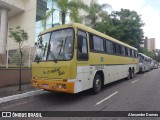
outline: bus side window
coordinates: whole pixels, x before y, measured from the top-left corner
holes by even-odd
[[[132,49],[129,49],[130,53],[130,57],[132,57]]]
[[[132,50],[132,57],[135,57],[134,52],[134,50]]]
[[[119,44],[117,43],[115,43],[115,46],[116,54],[120,55],[121,53],[121,49]]]
[[[126,46],[125,49],[125,55],[128,56],[128,50]]]
[[[88,52],[87,41],[87,37],[86,32],[83,32],[79,30],[78,33],[77,39],[78,37],[77,41],[78,45],[77,43],[77,59],[80,60],[88,60]]]
[[[134,49],[134,57],[137,58],[137,53]]]
[[[120,46],[122,47],[121,52],[124,57],[125,55],[125,47],[124,46]]]
[[[106,48],[106,52],[109,53],[113,53],[113,43],[111,41],[107,40],[105,40],[106,44],[105,42]]]
[[[128,51],[128,56],[131,56],[130,51],[129,47],[128,49],[127,47]]]
[[[116,53],[116,43],[113,43],[113,53],[117,54]]]
[[[94,35],[93,37],[93,41],[94,51],[103,52],[104,52],[104,43],[103,39],[99,37]]]
[[[122,47],[123,46],[119,45],[119,54],[122,55]]]

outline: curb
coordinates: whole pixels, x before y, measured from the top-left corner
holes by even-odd
[[[22,98],[23,98],[36,95],[46,93],[46,91],[42,90],[35,90],[37,91],[32,91],[20,94],[10,96],[6,97],[0,98],[0,104],[6,102],[19,99]]]

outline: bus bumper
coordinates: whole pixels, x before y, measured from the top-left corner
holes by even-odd
[[[66,82],[60,81],[46,80],[38,80],[32,79],[32,85],[33,87],[49,91],[61,92],[68,93],[74,93],[74,82]]]

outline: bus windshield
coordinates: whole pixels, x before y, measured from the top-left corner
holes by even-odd
[[[37,47],[37,49],[35,61],[48,61],[67,60],[71,60],[73,55],[73,46],[74,40],[73,42],[74,36],[73,29],[69,28],[71,29],[63,29],[56,31],[51,32],[53,33],[47,33],[39,36]]]

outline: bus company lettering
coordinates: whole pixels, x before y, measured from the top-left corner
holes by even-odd
[[[43,70],[43,74],[51,74],[58,73],[59,75],[60,76],[65,74],[66,73],[59,68],[53,68],[55,69],[44,71]]]
[[[12,115],[12,117],[22,117],[20,118],[29,117],[42,117],[41,113],[31,113],[29,112],[25,113],[21,113],[13,112]]]

